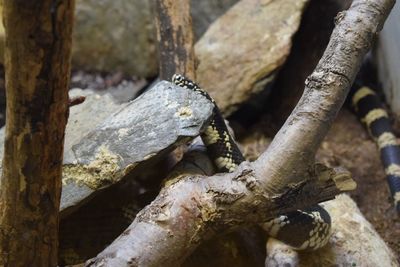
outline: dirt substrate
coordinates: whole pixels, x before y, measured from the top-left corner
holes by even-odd
[[[389,198],[390,194],[385,178],[384,171],[380,159],[378,150],[374,142],[369,138],[368,134],[353,114],[344,109],[339,115],[330,132],[322,144],[317,156],[318,160],[331,165],[339,165],[349,169],[352,173],[358,185],[357,190],[351,193],[352,198],[356,201],[360,209],[365,216],[374,226],[378,232],[394,251],[400,260],[400,219],[397,215]]]
[[[346,168],[351,171],[358,185],[357,189],[351,193],[352,198],[356,201],[359,207],[368,220],[372,223],[378,232],[394,251],[400,261],[400,219],[396,214],[392,204],[389,199],[389,191],[385,178],[383,168],[379,156],[379,152],[374,142],[369,138],[368,134],[352,113],[347,110],[342,110],[339,114],[334,124],[317,154],[317,160],[331,166],[341,166]],[[265,116],[249,130],[245,133],[238,127],[240,134],[240,142],[246,157],[250,160],[254,160],[259,154],[263,152],[270,142],[271,138],[266,136],[274,126],[270,124],[268,116]]]

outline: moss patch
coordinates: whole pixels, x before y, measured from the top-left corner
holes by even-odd
[[[119,180],[120,176],[121,170],[119,166],[119,156],[110,152],[105,146],[101,146],[99,149],[94,161],[87,165],[83,164],[72,164],[64,165],[63,170],[63,184],[67,184],[73,182],[77,184],[83,184],[93,189],[97,189],[106,185],[114,183]]]

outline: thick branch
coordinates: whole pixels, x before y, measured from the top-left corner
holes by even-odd
[[[190,176],[171,185],[161,191],[157,199],[138,214],[135,220],[125,232],[95,259],[87,264],[91,266],[177,266],[205,239],[219,232],[227,230],[231,226],[263,222],[281,213],[303,208],[328,199],[341,192],[340,188],[348,182],[352,182],[351,178],[344,173],[330,176],[327,180],[319,180],[313,179],[288,187],[280,194],[271,194],[262,190],[259,179],[255,178],[252,164],[245,163],[234,173],[209,177],[199,176]],[[335,180],[342,176],[343,180]]]
[[[192,21],[190,11],[190,0],[155,0],[156,12],[156,22],[160,68],[160,79],[169,81],[174,73],[180,73],[195,80],[194,61],[194,50],[193,46],[194,42],[194,38],[192,28]]]
[[[288,183],[302,179],[302,175],[313,162],[315,153],[330,127],[344,101],[362,62],[363,57],[369,49],[373,40],[381,29],[385,20],[396,0],[380,0],[374,1],[354,0],[349,10],[339,13],[336,19],[336,25],[327,48],[319,63],[313,73],[308,77],[303,95],[298,104],[272,142],[268,149],[257,161],[257,172],[272,174],[272,189],[278,190]]]
[[[70,62],[74,1],[55,1],[51,0],[29,1],[20,1],[6,0],[4,4],[4,19],[6,35],[5,63],[7,99],[7,115],[3,171],[1,179],[0,198],[0,266],[57,266],[57,257],[59,209],[61,187],[61,173],[65,127],[68,115],[68,93],[70,70]]]
[[[334,174],[315,168],[321,179],[316,179],[313,166],[315,152],[330,126],[345,98],[363,57],[369,48],[373,38],[381,28],[395,0],[379,0],[375,1],[355,0],[350,9],[337,17],[337,24],[327,49],[318,66],[306,83],[305,93],[285,125],[277,135],[267,151],[253,164],[243,163],[235,173],[205,177],[190,177],[176,183],[162,191],[157,199],[140,213],[128,229],[115,241],[92,261],[87,264],[93,266],[176,266],[203,240],[224,229],[246,223],[258,222],[272,217],[279,213],[308,206],[331,197],[342,190],[352,189],[353,185],[346,174]]]

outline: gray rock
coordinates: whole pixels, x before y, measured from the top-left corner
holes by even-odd
[[[107,187],[121,180],[128,174],[134,175],[136,167],[141,167],[151,159],[152,164],[175,147],[198,135],[211,117],[213,105],[201,95],[189,90],[174,85],[163,80],[132,102],[125,104],[115,104],[110,95],[101,96],[89,90],[74,89],[70,91],[70,96],[85,95],[86,99],[84,103],[71,108],[70,115],[66,130],[63,173],[63,184],[60,208],[63,216],[71,211],[99,190]],[[0,132],[0,161],[3,157],[4,141],[4,127]]]
[[[308,0],[265,0],[261,1],[247,0],[241,0],[214,22],[200,40],[196,43],[195,50],[199,63],[197,71],[197,80],[203,88],[209,92],[225,115],[229,115],[237,109],[239,105],[264,88],[264,86],[272,81],[276,73],[285,61],[291,49],[293,35],[298,29],[302,13]]]
[[[79,143],[83,137],[90,133],[98,125],[102,123],[105,119],[125,105],[115,103],[111,95],[107,94],[102,96],[91,90],[72,89],[69,93],[69,97],[80,96],[85,96],[86,98],[82,104],[71,107],[68,121],[66,129],[64,148],[64,162],[70,162],[76,158],[72,149],[73,145]],[[72,183],[68,185],[64,183],[62,191],[60,210],[62,211],[72,205],[77,205],[83,199],[93,192],[90,188]],[[0,146],[1,151],[4,146]]]
[[[212,104],[199,94],[176,86],[166,81],[162,81],[136,99],[121,108],[72,146],[64,159],[63,175],[62,210],[76,205],[97,191],[116,183],[128,174],[134,174],[134,169],[151,159],[153,163],[160,157],[178,145],[198,135],[212,115]],[[96,116],[93,112],[90,116]]]
[[[144,77],[155,76],[157,72],[157,63],[155,41],[155,33],[153,25],[153,17],[151,13],[151,1],[145,0],[126,1],[124,0],[78,0],[76,4],[76,17],[73,41],[73,67],[94,70],[115,71],[119,70],[134,75]]]
[[[82,104],[74,106],[70,108],[70,113],[66,129],[64,148],[64,161],[74,158],[72,151],[72,146],[80,141],[80,140],[108,117],[124,105],[115,103],[112,97],[108,94],[102,96],[91,90],[82,90],[77,88],[69,91],[69,97],[83,96],[87,97]]]

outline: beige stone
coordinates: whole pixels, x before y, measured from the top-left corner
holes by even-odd
[[[269,242],[267,247],[268,255],[266,259],[266,266],[287,266],[283,264],[289,264],[288,266],[310,267],[325,266],[371,266],[394,267],[398,266],[396,258],[392,251],[381,238],[370,223],[364,217],[353,200],[348,196],[344,194],[337,196],[335,200],[325,202],[324,206],[330,214],[332,219],[332,235],[327,246],[321,249],[311,253],[307,252],[296,252],[292,250],[287,246],[278,242]]]
[[[108,72],[121,71],[127,74],[142,77],[155,77],[158,72],[158,66],[154,22],[154,15],[152,11],[152,1],[146,0],[77,0],[73,38],[73,47],[72,62],[75,69],[95,70]],[[193,26],[196,36],[201,36],[210,24],[213,21],[238,0],[192,0],[192,6]],[[3,63],[2,57],[4,53],[4,30],[1,20],[2,6],[0,2],[0,63]]]
[[[197,82],[212,95],[225,115],[229,115],[237,109],[239,105],[264,88],[265,84],[269,83],[280,67],[285,61],[290,51],[292,43],[292,37],[299,27],[302,13],[308,0],[242,0],[236,4],[210,26],[208,30],[196,44],[195,50],[199,63],[197,71]]]

